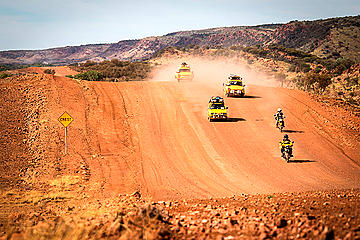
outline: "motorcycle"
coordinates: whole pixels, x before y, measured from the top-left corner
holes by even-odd
[[[284,118],[279,118],[277,121],[276,126],[279,130],[280,128],[281,133],[283,131],[284,125]]]
[[[288,164],[290,161],[291,156],[292,148],[291,146],[285,146],[282,153],[282,158],[284,158],[284,161],[285,159]]]

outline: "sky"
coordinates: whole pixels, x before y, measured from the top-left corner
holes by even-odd
[[[84,0],[0,0],[0,50],[38,49],[99,43],[113,43],[121,40],[136,39],[153,36],[158,36],[177,31],[203,29],[207,28],[231,26],[248,26],[272,23],[284,23],[294,20],[311,20],[345,16],[354,16],[360,14],[360,0],[226,0],[181,0],[176,1],[170,0]]]

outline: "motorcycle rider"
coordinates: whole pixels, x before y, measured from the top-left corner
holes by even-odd
[[[280,119],[284,119],[285,117],[283,113],[281,108],[278,108],[276,114],[274,114],[274,115],[276,122],[276,127],[279,127],[279,121]]]
[[[293,157],[292,151],[293,143],[294,142],[290,141],[289,136],[286,134],[285,134],[282,141],[279,144],[279,146],[281,150],[282,157],[284,157],[284,151],[286,146],[289,146],[290,147],[289,152],[290,156]]]

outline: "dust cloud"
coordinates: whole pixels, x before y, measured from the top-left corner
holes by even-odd
[[[227,79],[230,74],[236,74],[241,76],[245,84],[250,85],[256,85],[277,87],[280,83],[273,77],[268,75],[251,69],[247,64],[236,61],[232,59],[211,59],[204,57],[190,57],[186,58],[179,58],[167,59],[165,63],[154,70],[151,75],[150,81],[176,81],[175,76],[176,71],[182,62],[185,62],[189,64],[194,74],[194,82],[202,83],[214,87],[222,87],[222,85]]]
[[[185,99],[192,104],[191,111],[198,111],[207,119],[206,112],[209,97],[214,96],[223,96],[223,84],[228,78],[229,74],[236,74],[241,76],[246,87],[246,96],[257,96],[266,97],[269,101],[260,101],[264,108],[274,109],[274,111],[279,107],[283,107],[283,101],[285,103],[281,95],[273,94],[273,91],[267,91],[262,87],[279,87],[280,83],[271,75],[254,70],[247,64],[236,59],[211,59],[204,57],[188,57],[186,58],[173,58],[161,59],[163,63],[152,72],[152,76],[148,81],[157,81],[178,82],[175,78],[175,74],[181,63],[185,62],[189,64],[194,74],[194,80],[191,82],[181,82],[178,86],[182,89],[183,99]],[[273,106],[274,101],[282,104]],[[260,88],[256,86],[261,86]]]

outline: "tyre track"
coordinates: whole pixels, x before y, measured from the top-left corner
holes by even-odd
[[[360,187],[360,169],[358,165],[354,165],[337,149],[327,140],[327,136],[318,133],[312,122],[301,118],[302,114],[310,109],[305,105],[310,105],[317,111],[317,107],[312,102],[303,104],[296,97],[296,91],[268,87],[252,86],[249,94],[260,97],[243,99],[229,98],[225,99],[234,121],[209,123],[206,118],[206,110],[209,97],[222,92],[215,86],[206,86],[200,83],[146,82],[125,82],[119,83],[87,82],[88,90],[82,87],[84,98],[83,120],[83,125],[71,125],[85,136],[78,136],[76,151],[89,165],[91,173],[88,189],[92,189],[95,194],[106,196],[127,193],[140,190],[143,196],[157,200],[230,196],[243,193],[268,193],[288,191],[301,191],[334,188]],[[306,132],[290,134],[296,139],[295,157],[299,156],[303,159],[317,159],[313,162],[287,164],[279,157],[278,142],[283,135],[274,127],[273,112],[279,106],[283,106],[288,113],[287,126],[301,129]],[[96,189],[102,189],[100,193],[95,193]],[[62,87],[66,87],[65,79]],[[348,154],[347,150],[343,149],[344,153]]]

